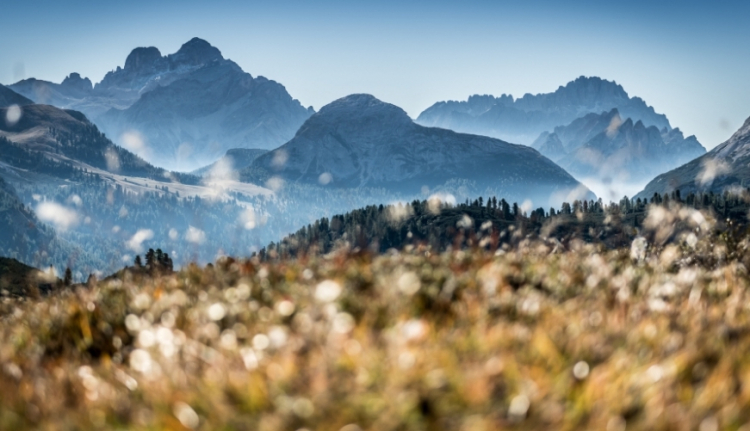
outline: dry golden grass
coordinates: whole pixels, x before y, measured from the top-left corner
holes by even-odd
[[[750,315],[750,282],[744,260],[749,241],[697,232],[689,225],[686,234],[674,234],[667,245],[646,247],[645,240],[636,240],[630,249],[610,251],[576,242],[564,250],[552,242],[523,242],[519,247],[494,253],[478,250],[433,254],[420,248],[376,257],[342,251],[324,257],[269,263],[225,259],[208,268],[189,267],[174,275],[151,278],[126,273],[117,279],[39,299],[4,299],[0,307],[0,429],[102,429],[381,430],[607,429],[680,430],[750,429]],[[655,231],[648,238],[662,241]]]

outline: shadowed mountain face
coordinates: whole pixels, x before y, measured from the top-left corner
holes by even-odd
[[[203,40],[194,38],[182,46],[178,52],[164,57],[155,47],[135,48],[126,59],[125,66],[110,72],[96,85],[74,73],[60,84],[30,79],[11,85],[12,89],[37,102],[81,111],[115,142],[129,149],[150,162],[174,170],[192,170],[218,159],[228,150],[234,148],[274,148],[291,139],[298,128],[313,112],[291,97],[282,85],[262,77],[252,77],[230,60],[224,59],[219,50]]]
[[[25,97],[15,92],[9,88],[2,85],[0,85],[0,107],[8,107],[12,105],[27,105],[33,103],[32,101]]]
[[[644,198],[651,198],[654,193],[665,194],[679,189],[682,195],[697,191],[718,193],[727,190],[749,187],[750,183],[750,118],[748,118],[742,127],[727,141],[716,147],[704,155],[668,172],[662,174],[653,179],[637,197]]]
[[[151,165],[132,153],[115,145],[100,132],[82,113],[71,110],[63,110],[52,106],[34,104],[21,107],[19,119],[15,123],[0,122],[0,136],[3,153],[0,161],[13,164],[22,164],[23,168],[42,173],[50,173],[51,166],[56,166],[67,172],[74,169],[96,168],[108,172],[125,175],[135,175],[166,180],[167,172]],[[0,118],[7,117],[9,108],[1,108]]]
[[[566,126],[556,127],[552,133],[542,133],[532,146],[564,168],[578,178],[595,178],[600,181],[637,182],[644,180],[705,154],[705,149],[694,136],[685,138],[679,129],[658,129],[654,126],[647,127],[640,121],[634,123],[631,119],[623,120],[617,109],[599,114],[588,114]]]
[[[521,144],[530,145],[541,133],[569,123],[590,113],[599,113],[616,108],[624,118],[629,118],[660,128],[671,128],[666,116],[657,113],[641,99],[637,97],[630,97],[621,86],[613,82],[594,77],[581,77],[552,93],[535,95],[527,94],[517,100],[507,94],[496,98],[492,96],[472,96],[466,101],[438,102],[420,114],[416,121],[421,125],[445,128],[461,132],[479,134]]]
[[[531,148],[480,136],[456,133],[448,130],[424,127],[414,123],[402,109],[367,95],[351,95],[327,105],[305,123],[293,139],[281,147],[258,158],[242,175],[245,180],[279,179],[292,182],[329,184],[335,187],[380,187],[404,193],[418,193],[424,186],[433,189],[451,180],[467,180],[475,183],[478,188],[495,190],[499,196],[531,201],[544,205],[551,199],[567,198],[569,193],[577,189],[585,196],[591,193],[561,168]]]

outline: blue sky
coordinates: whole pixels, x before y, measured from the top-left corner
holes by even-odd
[[[127,55],[135,46],[156,46],[165,54],[175,52],[181,44],[195,36],[206,39],[253,76],[262,75],[284,84],[292,96],[317,109],[331,101],[351,93],[368,93],[402,107],[413,117],[438,100],[465,99],[469,94],[514,94],[549,92],[581,75],[598,76],[621,83],[629,94],[640,96],[688,134],[695,134],[708,149],[722,142],[750,116],[750,86],[748,82],[750,27],[744,22],[750,14],[750,2],[632,1],[397,1],[235,1],[227,2],[63,1],[5,1],[0,16],[0,83],[9,84],[27,76],[59,82],[70,72],[78,72],[98,83],[107,71],[123,65]]]

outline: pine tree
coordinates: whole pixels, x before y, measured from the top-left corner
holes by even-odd
[[[66,268],[64,275],[63,283],[66,287],[71,285],[72,283],[72,272],[70,268],[68,268],[70,267]]]
[[[146,268],[150,270],[152,270],[155,266],[155,253],[153,249],[149,249],[147,253],[146,254]]]

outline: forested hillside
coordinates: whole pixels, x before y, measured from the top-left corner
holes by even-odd
[[[435,251],[478,247],[493,250],[518,244],[530,238],[552,239],[563,245],[575,240],[602,244],[610,248],[623,247],[644,232],[645,228],[654,228],[660,221],[646,218],[656,208],[668,209],[676,206],[701,210],[718,218],[717,229],[736,228],[747,225],[750,193],[746,190],[741,193],[691,193],[683,198],[678,191],[661,196],[656,194],[647,200],[623,198],[619,202],[606,204],[601,201],[576,201],[564,204],[559,208],[522,208],[516,203],[511,204],[495,197],[481,198],[456,205],[433,199],[402,204],[371,206],[316,221],[260,251],[260,258],[285,258],[317,252],[327,253],[339,246],[347,246],[382,254],[389,249],[400,250],[407,246],[423,245]],[[661,242],[676,235],[681,229],[662,234]],[[672,218],[664,222],[676,222]]]

